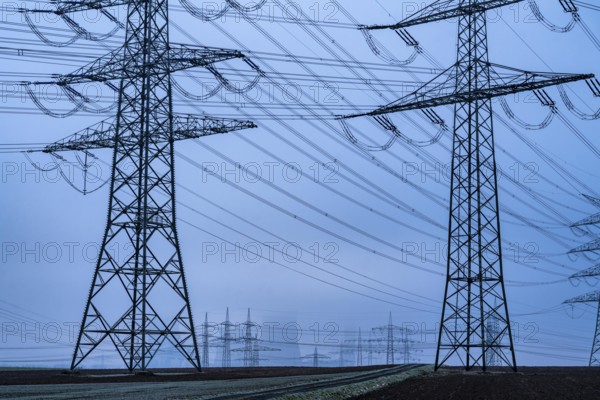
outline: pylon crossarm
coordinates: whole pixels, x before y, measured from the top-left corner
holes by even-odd
[[[600,264],[597,265],[589,268],[579,272],[572,275],[571,275],[569,279],[585,278],[590,277],[600,277]]]
[[[177,45],[164,50],[150,65],[140,63],[124,57],[122,48],[117,49],[101,57],[69,74],[55,75],[55,83],[61,85],[79,84],[90,82],[103,82],[122,79],[126,77],[132,79],[138,77],[157,75],[176,72],[195,67],[207,66],[219,62],[239,58],[244,58],[244,54],[236,50],[196,46]],[[35,82],[32,84],[48,84],[48,82]]]
[[[207,66],[219,62],[237,58],[245,58],[244,54],[240,51],[227,49],[198,46],[182,45],[172,45],[167,52],[170,66],[170,72],[175,72],[180,70],[198,66]]]
[[[350,115],[344,118],[352,118],[362,116],[374,116],[419,109],[425,109],[429,108],[484,100],[516,93],[535,90],[557,85],[594,78],[594,74],[565,74],[522,71],[497,65],[490,64],[490,72],[495,78],[490,82],[490,86],[473,90],[456,87],[456,76],[454,71],[450,72],[454,67],[445,71],[429,82],[410,94],[394,102],[368,113]],[[501,69],[505,69],[513,73],[501,73]]]
[[[600,213],[598,213],[593,215],[576,222],[576,223],[572,224],[571,227],[578,227],[590,225],[595,225],[600,223]]]
[[[216,134],[222,134],[244,129],[256,128],[255,124],[249,121],[231,119],[208,117],[198,117],[191,115],[175,115],[173,119],[173,140],[176,141],[188,139],[193,139]],[[67,151],[80,151],[109,148],[113,148],[115,144],[116,130],[113,120],[106,120],[84,129],[66,138],[47,146],[38,152],[53,153]],[[131,136],[132,140],[137,140],[135,137]],[[170,140],[165,136],[164,141]]]
[[[587,303],[594,302],[599,302],[600,300],[600,291],[593,291],[595,292],[590,292],[586,294],[575,297],[567,300],[562,303],[564,304]]]
[[[589,195],[583,194],[583,198],[584,196],[591,204],[595,205],[595,206],[600,208],[600,199]]]
[[[600,250],[600,239],[596,239],[583,245],[577,247],[569,251],[570,254],[575,253],[581,252],[596,251]]]
[[[96,124],[90,127],[84,129],[66,138],[49,145],[42,149],[41,152],[50,153],[65,151],[79,151],[106,148],[110,148],[114,146],[116,132],[113,120],[109,119]]]
[[[505,6],[524,1],[525,0],[483,0],[476,2],[466,2],[462,0],[438,0],[398,23],[389,25],[375,25],[365,28],[370,30],[393,29],[400,29],[409,27],[458,17],[464,15],[483,12],[496,8]]]
[[[258,127],[253,122],[231,119],[208,117],[197,117],[190,115],[175,115],[173,122],[173,140],[193,139],[216,134],[221,134],[244,129],[250,129]]]
[[[75,12],[80,12],[90,10],[100,10],[112,7],[116,7],[129,4],[133,2],[133,0],[95,0],[73,1],[58,1],[54,0],[49,2],[52,4],[56,4],[57,8],[54,10],[28,10],[28,12],[35,13],[50,13],[60,15]]]

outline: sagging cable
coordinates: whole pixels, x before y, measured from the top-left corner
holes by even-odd
[[[550,30],[554,32],[561,33],[566,33],[571,31],[575,26],[578,22],[579,17],[576,11],[570,12],[571,18],[567,25],[561,27],[553,23],[546,18],[540,10],[535,0],[528,0],[531,9],[533,14],[540,23]]]
[[[591,113],[585,113],[580,110],[576,107],[568,96],[566,91],[562,86],[558,86],[559,93],[561,98],[567,109],[579,118],[583,120],[595,120],[600,119],[600,108],[595,113],[589,114]]]
[[[212,21],[218,19],[222,17],[226,14],[230,7],[227,3],[221,10],[212,12],[206,12],[204,8],[200,8],[194,5],[188,0],[180,0],[180,2],[185,9],[193,16],[197,18],[207,22]]]
[[[243,94],[248,92],[256,87],[264,75],[264,74],[257,65],[248,59],[244,58],[244,62],[252,68],[257,74],[255,78],[250,82],[243,87],[239,87],[233,84],[226,78],[212,65],[206,67],[209,72],[214,76],[225,89],[233,93],[239,94]]]
[[[414,44],[410,45],[405,41],[407,45],[413,47],[413,52],[408,58],[404,60],[400,60],[389,53],[389,51],[381,51],[375,39],[369,30],[361,26],[359,29],[363,35],[368,46],[373,53],[379,58],[385,62],[391,65],[401,66],[405,66],[410,64],[414,62],[418,55],[422,53],[422,49],[415,40]]]
[[[26,22],[31,30],[41,41],[50,46],[55,47],[65,47],[70,45],[74,43],[78,40],[82,38],[82,35],[76,32],[74,36],[64,42],[60,42],[54,41],[45,36],[36,26],[32,20],[27,12],[23,13]]]
[[[518,117],[510,107],[508,103],[504,97],[501,97],[499,101],[502,108],[505,113],[509,118],[513,122],[520,127],[527,130],[541,130],[547,128],[551,123],[554,119],[555,113],[551,107],[548,114],[543,121],[537,124],[531,124],[524,121]]]
[[[392,135],[388,141],[388,142],[383,145],[379,146],[374,146],[365,144],[361,142],[354,136],[349,127],[345,119],[341,118],[339,121],[341,126],[344,133],[351,143],[363,150],[371,152],[385,151],[389,149],[395,143],[398,138],[398,135]]]
[[[94,41],[102,41],[106,39],[110,38],[116,34],[121,28],[118,24],[110,31],[108,33],[101,35],[96,35],[87,30],[80,25],[66,14],[61,14],[60,16],[67,25],[76,33],[87,40]]]
[[[258,2],[253,6],[244,6],[234,0],[225,0],[228,5],[233,8],[242,13],[250,13],[258,10],[264,6],[266,4],[267,0],[262,0]]]
[[[21,85],[25,88],[26,92],[37,107],[45,114],[54,118],[65,118],[69,117],[73,115],[84,108],[85,102],[81,99],[75,103],[75,107],[71,110],[64,113],[59,113],[52,111],[43,105],[31,88],[30,83],[25,83]]]
[[[172,86],[181,94],[185,97],[194,101],[203,102],[216,95],[223,87],[223,86],[220,82],[211,90],[205,94],[200,95],[196,95],[191,93],[184,88],[173,78],[171,81]]]
[[[429,140],[419,141],[406,137],[396,126],[390,119],[389,117],[381,115],[374,117],[375,120],[382,128],[391,132],[406,143],[413,146],[418,147],[425,147],[430,146],[439,142],[446,132],[448,132],[448,128],[441,118],[435,114],[438,117],[433,121],[428,114],[429,113],[424,113],[434,124],[439,125],[439,129],[437,133]]]

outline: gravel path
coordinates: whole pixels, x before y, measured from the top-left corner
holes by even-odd
[[[252,393],[254,397],[259,392],[288,387],[303,387],[307,384],[321,386],[326,382],[346,382],[350,380],[366,380],[370,377],[379,378],[376,372],[357,372],[317,375],[295,376],[247,379],[194,381],[182,382],[141,382],[119,383],[91,383],[48,385],[12,385],[0,387],[0,399],[38,400],[43,399],[132,399],[138,400],[189,399],[208,399],[225,395]],[[275,397],[276,391],[272,394],[263,398]],[[236,398],[243,398],[248,397],[244,395]]]

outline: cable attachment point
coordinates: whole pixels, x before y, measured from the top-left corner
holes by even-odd
[[[592,92],[595,98],[596,97],[600,97],[600,81],[596,78],[592,78],[594,79],[589,79],[585,81],[588,86]]]
[[[578,11],[578,9],[574,3],[573,0],[559,0],[559,2],[563,8],[564,12],[567,13],[577,13]]]
[[[407,46],[412,47],[419,47],[419,42],[405,29],[398,29],[394,31],[396,32],[396,34],[405,42]]]
[[[556,103],[555,103],[544,89],[538,89],[533,91],[534,94],[543,106],[546,106],[551,108],[554,109],[556,108]]]
[[[421,109],[422,113],[427,117],[432,124],[436,125],[445,126],[445,121],[432,109]]]

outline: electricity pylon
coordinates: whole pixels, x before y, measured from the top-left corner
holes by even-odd
[[[244,330],[244,334],[241,338],[244,344],[244,348],[235,349],[231,351],[236,352],[243,352],[243,363],[244,367],[260,367],[260,352],[273,351],[280,351],[280,349],[263,346],[260,345],[261,340],[258,336],[259,329],[259,325],[251,321],[250,309],[248,309],[246,322],[242,323]]]
[[[305,356],[299,357],[302,359],[312,359],[312,363],[314,368],[318,368],[319,366],[319,360],[326,360],[332,358],[328,356],[323,354],[319,354],[317,346],[316,348],[315,346],[313,354]]]
[[[203,367],[208,368],[209,366],[209,349],[210,351],[209,340],[210,336],[209,331],[210,326],[208,322],[208,313],[205,313],[205,318],[204,322],[202,326],[202,357]]]
[[[200,361],[176,226],[174,159],[174,142],[255,127],[252,122],[173,114],[171,75],[175,71],[207,66],[220,61],[244,57],[240,52],[196,46],[172,45],[169,40],[168,0],[95,0],[59,3],[59,12],[65,13],[104,8],[124,4],[128,4],[125,41],[122,47],[69,74],[58,77],[57,84],[65,86],[93,81],[104,82],[118,92],[118,108],[116,120],[102,122],[46,147],[44,151],[50,153],[73,150],[77,151],[106,148],[113,149],[113,159],[107,223],[71,366],[75,368],[107,338],[112,343],[129,370],[146,370],[161,345],[167,340],[196,368],[200,370]],[[110,249],[115,244],[133,249],[132,254],[120,260]]]
[[[243,325],[245,329],[245,333],[243,337],[244,347],[243,351],[244,353],[244,367],[254,367],[258,366],[258,352],[254,350],[256,350],[256,342],[258,339],[254,333],[253,335],[252,329],[256,326],[251,320],[250,309],[248,309],[247,314],[247,320]]]
[[[357,366],[362,366],[363,364],[363,348],[362,335],[361,328],[359,328],[359,330],[357,342],[357,358],[356,362]]]
[[[589,363],[590,366],[600,366],[600,291],[596,291],[564,301],[565,304],[586,303],[596,303],[597,311],[596,327],[592,347]],[[575,280],[590,278],[600,278],[600,264],[574,274],[568,279]],[[600,213],[596,213],[589,217],[583,219],[571,225],[572,228],[579,228],[587,226],[600,224]],[[576,253],[600,250],[600,240],[598,238],[588,243],[573,249],[568,253]],[[600,199],[588,195],[584,195],[589,202],[600,209]]]
[[[594,291],[581,296],[575,297],[564,302],[565,304],[588,303],[594,303],[598,306],[597,309],[597,313],[596,326],[593,341],[591,353],[589,363],[590,366],[600,366],[600,291]],[[596,276],[600,275],[600,273],[596,273]]]
[[[373,331],[377,331],[385,335],[386,345],[386,365],[395,365],[395,343],[397,340],[395,336],[395,332],[398,331],[403,332],[404,328],[400,326],[393,325],[392,318],[392,314],[390,311],[388,320],[388,324],[380,327],[372,328]]]
[[[476,366],[486,369],[486,353],[495,352],[504,365],[517,369],[505,292],[502,260],[496,167],[492,115],[492,98],[525,91],[540,90],[544,87],[593,78],[593,75],[545,73],[523,71],[490,63],[488,59],[488,48],[486,11],[524,0],[438,0],[397,24],[366,27],[361,29],[379,30],[384,29],[401,30],[412,26],[454,18],[458,19],[457,62],[431,81],[407,96],[368,113],[347,116],[342,118],[371,116],[386,129],[399,132],[386,114],[414,110],[423,110],[446,105],[454,105],[454,122],[447,267],[447,277],[435,364],[436,368],[456,360],[468,370]],[[491,316],[499,321],[499,330],[493,337],[486,335],[486,322]]]
[[[231,342],[236,340],[231,331],[231,327],[235,325],[230,322],[229,314],[229,310],[227,307],[226,312],[226,318],[223,324],[223,334],[221,338],[223,346],[222,355],[222,367],[227,368],[231,367]]]

